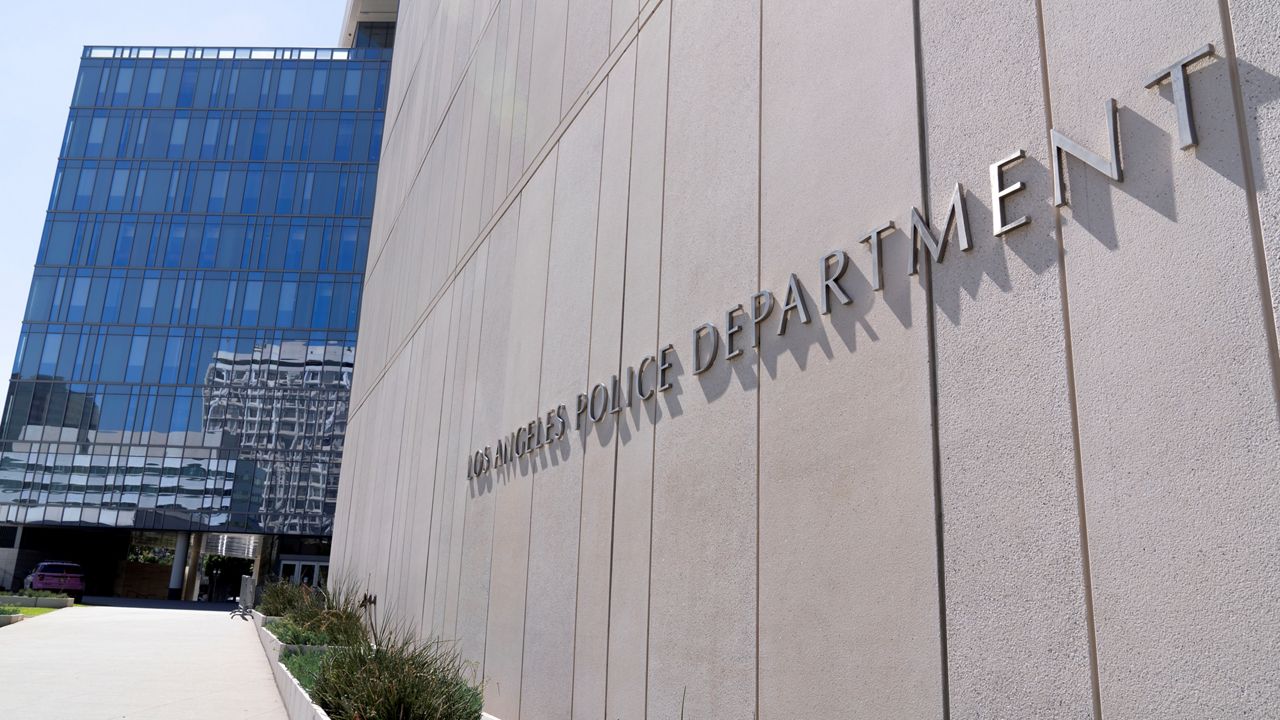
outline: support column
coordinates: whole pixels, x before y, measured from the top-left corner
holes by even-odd
[[[271,552],[273,545],[271,536],[264,535],[257,538],[257,549],[255,554],[253,570],[253,577],[256,584],[261,584],[270,572],[270,562]]]
[[[191,549],[187,557],[186,579],[183,589],[183,599],[189,601],[197,601],[199,594],[199,590],[202,577],[201,561],[203,552],[205,534],[201,532],[191,533]]]
[[[190,532],[179,532],[175,544],[175,552],[171,567],[171,572],[168,587],[168,599],[173,600],[178,600],[182,598],[182,593],[190,536]]]

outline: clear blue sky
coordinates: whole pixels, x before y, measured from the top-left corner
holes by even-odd
[[[6,39],[0,43],[0,203],[0,404],[7,395],[8,382],[82,46],[86,45],[336,47],[346,0],[52,0],[45,2],[0,0],[0,27],[6,28]]]

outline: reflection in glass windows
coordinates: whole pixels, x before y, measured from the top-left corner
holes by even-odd
[[[394,44],[396,22],[359,22],[357,26],[354,47],[361,48],[391,48]]]
[[[349,52],[276,51],[272,60],[256,54],[171,51],[152,58],[141,52],[86,50],[73,98],[0,429],[0,522],[71,523],[156,529],[198,529],[319,535],[330,533],[343,446],[390,57],[386,33]]]

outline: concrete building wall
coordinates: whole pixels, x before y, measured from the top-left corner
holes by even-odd
[[[379,594],[379,611],[430,636],[455,639],[486,685],[486,710],[499,718],[1191,718],[1264,717],[1280,704],[1273,657],[1280,626],[1280,406],[1277,398],[1278,156],[1280,11],[1267,2],[1086,3],[804,2],[715,3],[708,0],[402,1],[334,547],[335,571]],[[1052,138],[1064,137],[1109,160],[1108,101],[1115,98],[1122,180],[1064,153],[1065,203],[1055,207]],[[1215,53],[1187,68],[1198,145],[1184,149],[1172,84],[1144,87],[1151,76],[1209,42]],[[939,261],[922,238],[912,275],[913,216],[942,235],[959,183],[970,249],[952,223]],[[468,465],[531,422],[541,447],[472,476]],[[672,387],[627,404],[628,373],[645,359],[644,393],[664,360]],[[705,322],[719,328],[719,356],[703,373],[690,334]],[[622,399],[578,425],[579,395],[609,394],[616,375]],[[754,345],[753,294],[771,290],[775,304]],[[1021,152],[1001,170],[1001,187],[1024,186],[993,202],[990,165]],[[557,414],[566,405],[564,436],[540,443]],[[1030,221],[998,235],[992,221]]]

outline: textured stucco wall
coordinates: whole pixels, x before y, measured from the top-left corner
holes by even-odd
[[[1280,427],[1276,316],[1280,301],[1280,9],[1267,2],[889,2],[649,0],[402,1],[334,551],[336,570],[378,593],[380,612],[457,643],[486,681],[486,710],[502,720],[550,718],[1206,718],[1269,717],[1280,704],[1274,649],[1280,640]],[[586,391],[673,343],[674,388],[470,481],[468,455]],[[768,288],[780,305],[742,355],[694,376],[689,333]],[[1068,205],[1054,208],[1050,129],[1108,158],[1106,100],[1116,98],[1124,182],[1113,182],[1078,160],[1066,159]],[[922,246],[920,274],[907,274],[913,206],[937,229],[945,220],[956,182],[964,187],[973,248],[962,252],[953,234],[940,264]],[[1208,42],[1217,52],[1189,72],[1199,147],[1181,150],[1171,88],[1144,89],[1147,77]],[[994,238],[989,165],[1021,149],[1028,157],[1005,170],[1005,184],[1027,184],[1004,201],[1007,220],[1026,215],[1031,223]],[[852,260],[842,282],[854,301],[819,315],[821,258],[838,249]],[[775,332],[790,273],[805,283],[813,320]],[[883,290],[874,290],[870,248],[858,239],[891,220],[883,241]]]

